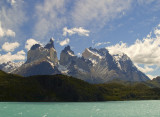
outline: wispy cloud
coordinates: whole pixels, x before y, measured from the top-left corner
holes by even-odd
[[[21,45],[17,42],[12,43],[6,42],[2,45],[2,49],[7,52],[11,52],[15,50],[16,48],[20,46]]]
[[[85,29],[81,27],[77,28],[73,28],[69,29],[66,27],[64,27],[63,30],[63,36],[67,36],[67,34],[71,36],[72,35],[77,34],[81,36],[89,36],[90,31]]]
[[[110,44],[110,42],[99,42],[94,45],[96,47],[103,45]]]
[[[71,39],[67,38],[64,40],[59,42],[60,45],[63,46],[69,44],[70,40]]]
[[[111,0],[100,0],[102,1],[96,0],[82,0],[76,1],[70,0],[72,1],[58,0],[44,0],[46,1],[40,3],[36,5],[36,9],[35,13],[36,13],[35,18],[37,18],[36,21],[37,21],[35,25],[33,35],[34,33],[34,37],[38,37],[42,39],[47,36],[49,35],[53,36],[53,32],[59,30],[60,30],[65,26],[67,25],[71,27],[87,27],[90,31],[94,26],[97,31],[99,27],[104,27],[108,22],[114,19],[124,15],[131,6],[132,0],[120,0],[122,1],[115,0],[109,1]],[[65,28],[68,32],[64,33],[64,35],[70,34],[71,36],[73,33],[73,31],[68,30],[69,29]],[[84,36],[89,36],[89,33],[85,34],[81,33],[78,33],[83,35]],[[77,28],[75,28],[73,29],[77,31],[83,28],[75,29]]]
[[[36,37],[43,39],[45,36],[53,34],[54,31],[62,27],[65,22],[66,18],[65,17],[65,0],[45,0],[44,2],[36,5],[36,15],[37,21],[34,28],[35,28],[34,32],[33,32]]]
[[[16,33],[15,35],[15,32],[10,29],[6,29],[2,28],[1,21],[0,22],[0,37],[15,37]]]
[[[10,41],[7,39],[11,39],[9,38],[5,38],[6,36],[11,37],[13,37],[23,34],[22,28],[21,27],[28,18],[26,17],[26,13],[27,9],[25,12],[24,7],[25,9],[24,1],[22,0],[3,0],[0,2],[1,6],[0,4],[1,7],[0,12],[0,23],[1,21],[0,29],[0,33],[1,31],[0,35],[2,38],[1,37],[1,42],[4,42],[4,40],[7,41],[5,40]],[[6,1],[10,3],[8,4],[14,4],[16,5],[11,5],[11,6],[6,4]],[[19,37],[17,38],[14,39],[17,40],[21,38]]]
[[[75,3],[74,9],[72,13],[73,24],[74,23],[78,26],[88,26],[103,27],[107,22],[124,14],[131,6],[132,0],[100,0],[102,1],[96,0],[80,0]]]

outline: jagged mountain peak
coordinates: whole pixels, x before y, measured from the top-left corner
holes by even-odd
[[[44,48],[51,49],[49,48],[54,48],[54,40],[55,39],[51,38],[48,44],[46,44]]]
[[[103,59],[110,58],[112,59],[111,55],[110,55],[108,50],[104,48],[98,49],[90,47],[88,48],[86,48],[84,52],[83,51],[82,56],[86,59],[92,58],[93,59],[99,60]]]
[[[127,61],[127,60],[131,61],[131,59],[124,53],[120,53],[118,54],[114,54],[113,56],[116,62],[117,61]]]
[[[40,44],[36,44],[32,46],[30,50],[35,50],[40,47],[42,46]]]
[[[65,47],[62,51],[67,52],[68,51],[72,51],[70,46],[69,45]]]
[[[109,54],[109,51],[105,48],[98,49],[90,47],[85,49],[90,52],[95,54],[99,54],[101,56],[105,56]]]
[[[92,58],[97,59],[101,59],[102,58],[99,54],[98,50],[94,48],[90,47],[91,48],[86,48],[84,52],[83,51],[82,56],[86,59]]]
[[[75,56],[74,53],[74,51],[72,51],[69,45],[65,47],[62,51],[62,53],[65,53],[71,56]]]
[[[26,63],[30,63],[36,61],[47,60],[53,62],[55,64],[59,63],[58,62],[57,53],[54,47],[54,39],[51,38],[49,42],[50,43],[47,43],[45,47],[41,46],[40,44],[36,44],[32,46],[30,50],[28,51],[27,55],[27,59]]]
[[[54,47],[54,40],[52,39],[51,38],[49,42],[45,47],[38,45],[40,44],[33,45],[31,50],[28,51],[27,56],[27,61],[18,69],[13,72],[14,73],[25,76],[40,75],[45,75],[60,74],[60,72],[57,68],[58,62],[59,62],[57,57],[57,53]]]
[[[68,51],[69,50],[70,52],[71,49],[69,45],[65,47],[64,50],[64,51]]]

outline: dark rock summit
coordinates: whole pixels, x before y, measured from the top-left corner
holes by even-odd
[[[44,48],[51,49],[49,48],[54,48],[54,39],[51,38],[50,41]]]

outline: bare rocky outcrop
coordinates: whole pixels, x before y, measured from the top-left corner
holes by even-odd
[[[49,43],[44,47],[38,44],[33,45],[29,51],[28,50],[27,57],[27,61],[19,68],[14,71],[14,73],[24,76],[41,75],[47,75],[60,74],[60,72],[57,67],[58,63],[57,53],[54,47],[54,43],[53,39],[50,39]]]

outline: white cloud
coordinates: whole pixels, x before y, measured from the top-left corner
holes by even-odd
[[[9,29],[6,31],[6,36],[15,37],[16,33],[15,35],[15,32]]]
[[[76,34],[80,35],[81,36],[89,36],[90,31],[83,28],[82,27],[69,29],[66,27],[64,27],[63,30],[63,36],[67,36],[67,34],[71,36],[71,35]]]
[[[124,53],[128,55],[135,64],[139,70],[140,70],[145,73],[152,72],[157,70],[151,67],[154,66],[160,67],[160,53],[159,55],[160,49],[160,38],[159,34],[160,30],[159,24],[148,36],[142,40],[137,39],[134,44],[130,45],[128,45],[125,43],[121,42],[117,44],[112,46],[106,47],[112,55],[113,54]],[[143,64],[144,66],[145,67],[140,67],[139,64]]]
[[[99,42],[94,45],[96,47],[103,45],[109,44],[111,42]]]
[[[20,46],[21,45],[17,42],[12,43],[6,42],[2,45],[2,49],[7,52],[11,52],[15,50],[16,48]]]
[[[107,47],[107,48],[111,54],[113,54],[123,52],[127,54],[133,61],[134,63],[141,64],[156,65],[160,66],[160,53],[159,55],[160,49],[160,40],[159,33],[156,33],[160,31],[160,29],[158,29],[158,26],[153,32],[156,36],[155,38],[153,37],[148,36],[142,40],[137,39],[135,43],[129,46],[125,43],[122,42],[118,44],[111,46]]]
[[[23,51],[25,50],[20,50],[22,51],[18,51],[17,54],[18,55],[23,55],[27,54]]]
[[[0,37],[6,37],[4,36],[9,37],[15,37],[16,33],[15,35],[15,32],[10,29],[7,29],[7,30],[3,28],[2,29],[1,21],[0,24]]]
[[[15,54],[11,54],[11,52],[6,53],[8,54],[0,55],[0,64],[5,62],[12,61],[24,61],[25,59],[25,52],[22,50],[20,51]]]
[[[39,42],[33,39],[28,39],[25,44],[25,50],[26,48],[28,52],[32,46],[36,44],[41,44]]]
[[[64,40],[59,42],[60,45],[63,46],[69,44],[70,40],[71,39],[67,38]]]

